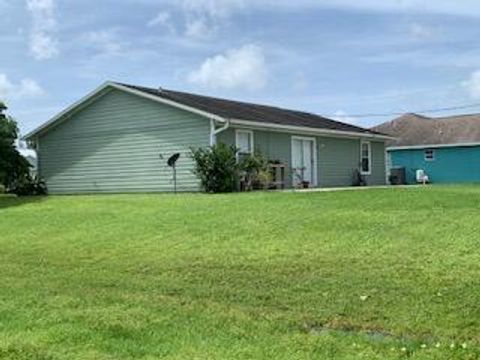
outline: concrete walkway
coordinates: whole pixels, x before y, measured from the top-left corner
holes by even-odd
[[[394,185],[396,186],[388,185],[381,186],[357,186],[343,187],[321,188],[297,189],[288,189],[282,191],[287,191],[303,193],[304,192],[325,192],[346,191],[359,191],[363,190],[386,189],[404,189],[424,187],[428,187],[428,185]]]

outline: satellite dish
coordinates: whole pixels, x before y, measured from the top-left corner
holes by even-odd
[[[168,166],[173,167],[175,167],[175,165],[180,156],[180,153],[176,153],[170,157],[167,162]]]
[[[180,153],[176,153],[169,157],[169,158],[167,162],[168,166],[172,168],[173,170],[173,175],[174,189],[174,193],[178,192],[177,191],[177,186],[176,167],[176,163],[180,156]]]

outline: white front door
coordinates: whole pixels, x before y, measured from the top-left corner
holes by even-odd
[[[316,162],[316,142],[314,138],[296,137],[292,137],[292,165],[293,185],[298,186],[303,181],[309,183],[309,186],[316,186],[316,173],[317,169]]]

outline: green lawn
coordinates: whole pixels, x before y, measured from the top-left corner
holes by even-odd
[[[316,193],[263,193],[220,195],[126,195],[34,198],[30,199],[0,198],[0,359],[331,359],[479,359],[480,352],[480,186],[440,187]]]

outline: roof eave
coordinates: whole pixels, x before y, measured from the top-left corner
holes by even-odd
[[[347,137],[364,138],[375,139],[385,141],[389,140],[393,140],[396,138],[386,135],[380,134],[346,131],[325,129],[302,126],[287,125],[254,121],[245,120],[237,119],[231,119],[231,124],[252,127],[263,128],[280,131],[278,130],[297,132],[312,133],[320,135],[340,136]]]
[[[470,142],[468,143],[461,143],[439,144],[427,144],[413,145],[397,146],[393,146],[387,147],[387,151],[404,150],[415,150],[419,149],[438,148],[464,147],[469,147],[480,146],[480,142]]]
[[[229,120],[232,124],[285,131],[312,133],[321,135],[340,136],[345,136],[375,139],[384,141],[389,140],[394,140],[395,138],[388,135],[369,133],[325,129],[302,126],[288,125],[237,119],[227,119],[221,116],[201,110],[170,100],[154,95],[143,92],[114,82],[108,81],[103,84],[87,95],[64,110],[42,125],[22,137],[23,140],[29,140],[33,139],[68,117],[72,113],[82,107],[84,104],[93,99],[108,88],[115,89],[148,99],[196,114],[209,119],[224,123]]]

